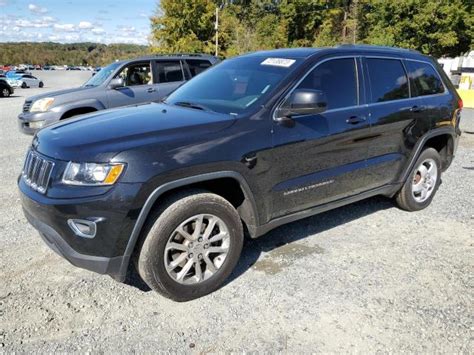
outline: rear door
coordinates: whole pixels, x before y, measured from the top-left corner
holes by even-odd
[[[154,98],[153,75],[150,61],[146,61],[142,62],[134,62],[123,67],[119,73],[115,75],[115,78],[121,77],[124,83],[124,87],[120,87],[115,89],[107,89],[107,96],[110,108],[128,105],[144,103],[153,101]]]
[[[356,57],[344,57],[327,59],[316,65],[295,88],[322,90],[327,98],[327,111],[320,114],[303,115],[294,117],[294,126],[285,126],[274,123],[274,148],[272,154],[274,160],[272,164],[273,179],[272,196],[274,218],[352,195],[365,190],[365,171],[367,152],[367,140],[370,136],[367,107],[363,103],[360,73],[361,69],[360,62]]]
[[[446,96],[442,94],[448,93],[438,73],[431,63],[414,60],[407,60],[405,62],[409,75],[412,91],[412,96],[419,97],[423,105],[421,108],[425,122],[425,129],[427,130],[434,126],[438,120],[449,121],[452,119],[452,112],[450,109],[449,105],[446,105]]]
[[[210,61],[202,59],[186,59],[185,61],[186,67],[187,65],[188,76],[186,79],[190,80],[189,79],[201,73],[206,70],[212,66],[212,64]]]
[[[154,101],[158,102],[167,96],[184,82],[185,78],[183,64],[181,60],[172,60],[168,59],[166,60],[156,60],[154,63],[155,83],[154,86]]]
[[[369,145],[367,162],[368,166],[367,184],[369,188],[375,188],[395,182],[404,166],[408,157],[405,139],[410,136],[408,132],[416,127],[415,122],[422,115],[423,103],[421,99],[416,97],[411,97],[410,89],[407,72],[402,59],[386,57],[365,57],[364,62],[366,80],[368,84],[368,98],[372,138]]]

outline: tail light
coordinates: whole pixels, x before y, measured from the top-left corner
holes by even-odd
[[[458,107],[460,111],[463,107],[463,101],[460,97],[458,100],[458,105],[460,107]]]

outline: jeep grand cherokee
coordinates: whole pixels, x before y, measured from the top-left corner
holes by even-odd
[[[286,49],[253,53],[224,61],[194,78],[176,90],[163,102],[94,113],[48,127],[37,134],[28,153],[19,182],[25,215],[49,246],[76,266],[113,276],[117,280],[124,281],[132,259],[144,281],[153,289],[174,300],[183,301],[203,296],[219,288],[235,267],[240,255],[245,231],[254,239],[280,225],[376,195],[392,196],[401,208],[410,211],[421,210],[430,204],[441,182],[441,175],[452,162],[460,134],[459,122],[462,103],[452,85],[433,59],[413,51],[380,47],[342,46],[322,49]]]

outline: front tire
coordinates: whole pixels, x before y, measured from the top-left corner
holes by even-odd
[[[162,208],[154,213],[150,219],[145,237],[138,254],[137,267],[138,273],[149,287],[161,294],[176,301],[186,301],[198,298],[217,290],[229,276],[235,267],[241,254],[243,242],[243,226],[237,211],[228,201],[217,195],[204,191],[195,191],[177,195],[165,203]]]
[[[44,83],[42,82],[39,83],[39,88],[43,88],[44,87]]]
[[[0,96],[3,97],[9,97],[10,95],[11,94],[9,89],[7,88],[3,88],[0,93]]]
[[[24,81],[21,85],[21,88],[25,89],[26,87],[27,89],[27,85]]]
[[[396,197],[396,201],[399,207],[407,211],[417,211],[426,208],[431,202],[438,189],[441,182],[441,158],[438,152],[432,148],[426,148],[420,155],[415,164],[414,167],[402,188],[398,193]]]

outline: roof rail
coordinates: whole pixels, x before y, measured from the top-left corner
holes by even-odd
[[[410,49],[397,47],[385,46],[378,45],[358,44],[342,44],[337,47],[351,47],[365,49],[380,49],[398,51],[406,51],[420,53],[420,52],[414,49]]]

